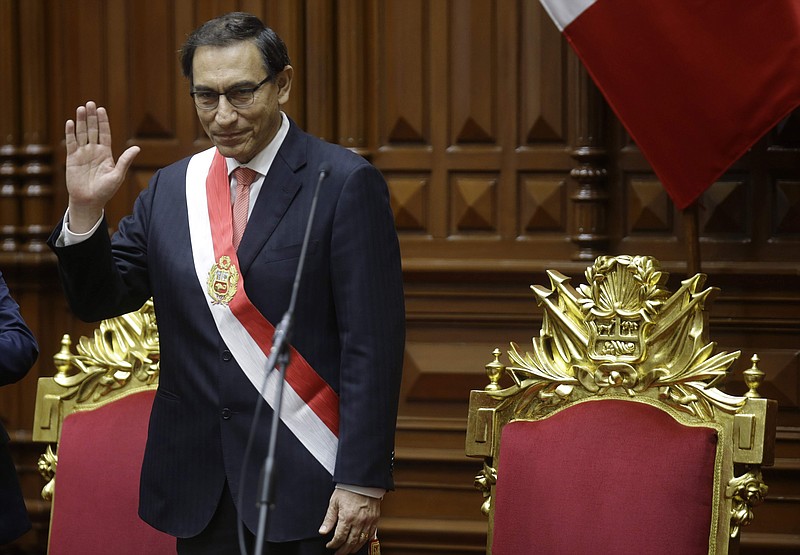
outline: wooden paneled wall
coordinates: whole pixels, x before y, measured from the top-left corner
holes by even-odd
[[[0,266],[41,344],[42,358],[24,382],[0,391],[0,415],[13,432],[20,471],[38,527],[12,547],[18,553],[41,553],[46,537],[46,505],[34,502],[41,483],[34,469],[39,446],[30,444],[36,376],[53,374],[52,358],[63,334],[88,335],[94,326],[78,322],[68,310],[58,284],[54,260],[42,243],[65,208],[63,126],[78,105],[92,99],[109,109],[117,154],[132,143],[143,147],[126,183],[107,210],[112,223],[124,215],[156,169],[208,146],[178,67],[177,52],[187,34],[202,21],[229,10],[253,11],[276,29],[286,42],[297,74],[287,113],[310,132],[359,152],[382,170],[389,184],[404,261],[408,337],[397,446],[397,490],[384,500],[383,542],[385,554],[481,553],[485,539],[485,522],[479,512],[481,494],[471,485],[480,463],[463,456],[468,391],[486,384],[483,368],[493,348],[526,343],[537,333],[541,317],[527,286],[547,282],[543,271],[553,267],[581,282],[584,268],[599,254],[648,254],[660,259],[675,285],[686,276],[691,244],[685,231],[696,219],[675,209],[647,164],[537,2],[525,0],[0,0]],[[701,268],[721,293],[712,308],[711,333],[723,349],[742,349],[739,376],[756,352],[768,377],[763,393],[780,400],[778,461],[765,475],[771,494],[743,538],[743,553],[780,553],[800,549],[796,526],[800,514],[800,116],[797,112],[769,133],[704,194],[697,207]],[[743,393],[741,378],[732,379],[730,389]]]

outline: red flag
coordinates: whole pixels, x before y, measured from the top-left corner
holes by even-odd
[[[800,105],[800,0],[539,0],[583,62],[591,76],[648,161],[676,205],[682,209],[690,204],[772,127]]]

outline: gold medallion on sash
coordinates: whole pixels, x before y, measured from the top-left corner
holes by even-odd
[[[210,269],[207,282],[207,290],[213,304],[218,304],[227,305],[236,293],[240,276],[236,266],[232,264],[228,256],[223,255]]]

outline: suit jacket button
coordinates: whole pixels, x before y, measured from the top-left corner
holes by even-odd
[[[223,408],[221,412],[221,415],[224,420],[227,420],[231,418],[231,410],[228,408]]]
[[[222,357],[223,361],[230,361],[232,358],[232,353],[228,350],[224,350],[222,353]]]

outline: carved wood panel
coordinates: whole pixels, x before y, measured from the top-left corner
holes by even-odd
[[[566,206],[570,160],[568,147],[567,50],[537,2],[480,1],[470,2],[397,1],[382,2],[378,12],[376,49],[381,56],[377,96],[377,145],[374,161],[387,177],[396,211],[402,215],[399,228],[403,252],[409,268],[435,267],[446,259],[455,264],[489,267],[500,251],[505,259],[530,260],[538,248],[542,256],[563,256],[568,213]]]
[[[405,273],[408,335],[396,461],[398,490],[386,497],[384,553],[483,553],[484,523],[478,512],[480,494],[472,489],[474,462],[462,456],[468,391],[485,385],[484,367],[493,348],[528,343],[541,321],[527,286],[546,282],[545,270],[553,267],[578,280],[589,260],[599,253],[652,254],[678,280],[685,275],[688,249],[684,215],[676,211],[645,160],[623,130],[537,0],[0,0],[0,74],[10,77],[0,81],[0,265],[42,346],[41,360],[23,383],[0,391],[0,416],[12,426],[28,470],[34,471],[25,437],[30,429],[36,375],[49,375],[62,334],[88,335],[94,327],[75,320],[60,292],[53,257],[42,250],[42,241],[65,208],[63,126],[79,104],[91,99],[109,108],[117,155],[132,143],[143,147],[124,186],[107,210],[113,225],[125,214],[156,169],[209,146],[196,117],[176,54],[187,34],[201,22],[229,10],[251,11],[276,29],[287,44],[296,75],[286,113],[309,132],[352,149],[370,159],[386,175],[401,245]],[[800,115],[794,113],[752,149],[702,197],[698,220],[703,270],[722,292],[714,307],[711,330],[726,347],[762,355],[768,393],[781,401],[780,461],[770,473],[781,501],[767,501],[768,516],[745,539],[743,551],[767,553],[785,538],[800,511],[800,498],[792,487],[800,475],[800,435],[797,348],[800,336]],[[35,499],[35,480],[26,474],[26,491]]]

